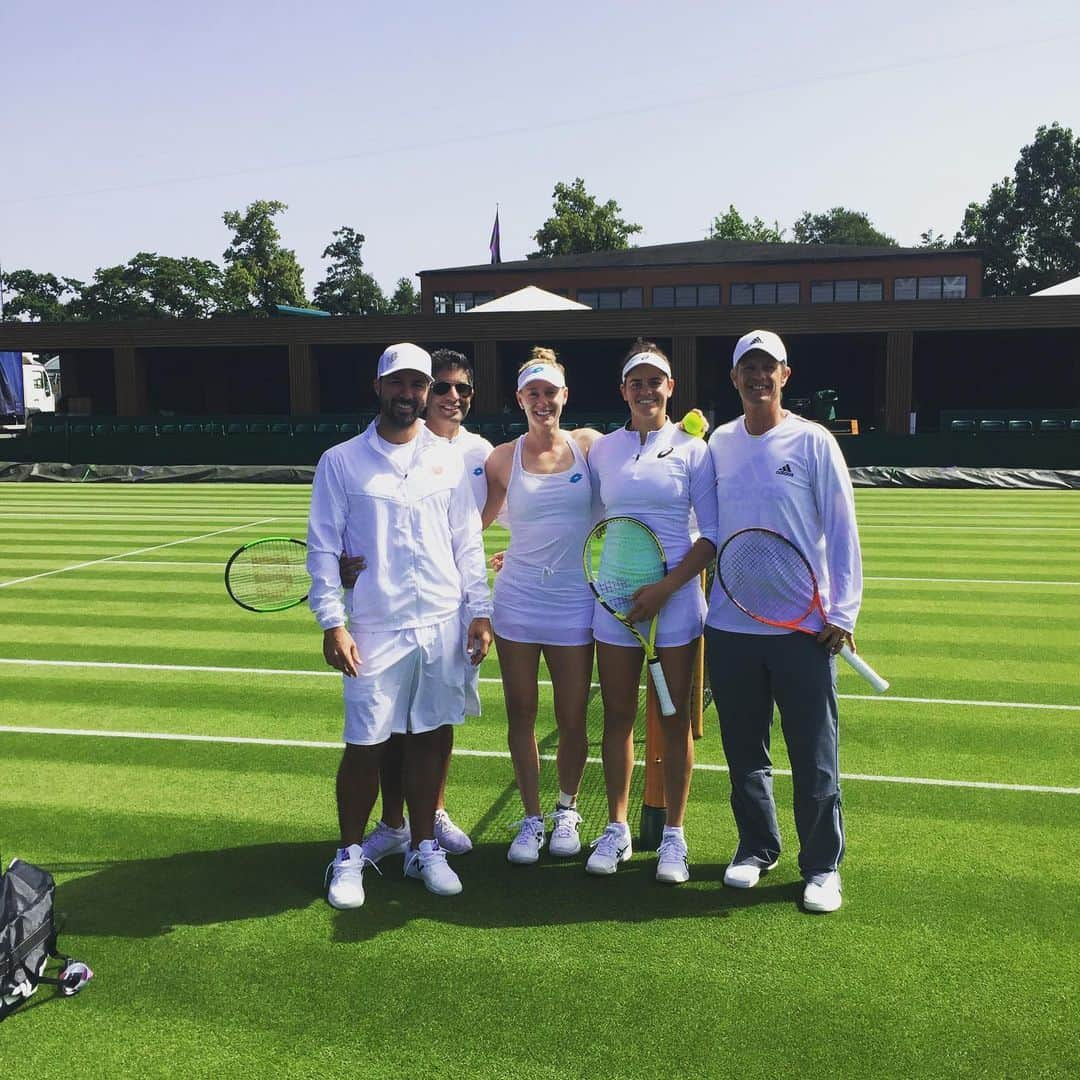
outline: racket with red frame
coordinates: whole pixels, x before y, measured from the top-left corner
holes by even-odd
[[[808,560],[790,540],[772,530],[754,527],[738,531],[726,540],[718,553],[716,579],[732,602],[745,614],[763,624],[805,633],[816,637],[819,631],[804,624],[816,614],[828,622],[821,600],[816,576]],[[889,684],[845,642],[838,654],[879,694],[889,689]]]

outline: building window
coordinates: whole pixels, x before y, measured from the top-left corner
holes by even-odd
[[[732,305],[741,305],[798,304],[800,300],[800,286],[798,282],[784,282],[778,283],[767,282],[754,284],[740,283],[732,283],[730,296]]]
[[[859,280],[847,279],[834,281],[816,281],[811,284],[811,303],[817,303],[871,301],[879,301],[883,299],[883,282],[879,280]]]
[[[894,280],[894,300],[916,300],[964,299],[966,295],[967,275],[954,275],[952,276],[929,276],[898,278]]]
[[[495,293],[490,291],[480,292],[465,291],[450,293],[435,293],[433,297],[433,309],[435,315],[461,314],[480,304],[485,303],[495,298]]]
[[[721,290],[719,285],[687,285],[683,286],[657,286],[652,289],[652,306],[665,308],[676,307],[718,307],[721,302]]]
[[[915,300],[917,297],[916,278],[912,277],[894,278],[894,301],[902,301]]]
[[[624,308],[643,308],[643,289],[639,287],[626,287],[624,288],[613,288],[578,290],[577,295],[577,301],[597,310],[604,310]]]

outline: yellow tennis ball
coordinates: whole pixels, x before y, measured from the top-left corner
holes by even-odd
[[[686,413],[682,420],[682,424],[684,432],[693,437],[701,437],[705,434],[706,426],[704,420],[697,412],[691,411]]]

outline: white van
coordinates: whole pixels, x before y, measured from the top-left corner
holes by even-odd
[[[0,419],[0,426],[4,431],[13,432],[24,430],[29,416],[40,413],[56,413],[56,396],[48,373],[35,354],[23,352],[21,356],[22,402],[18,402],[18,390],[15,391],[14,400],[8,403]],[[10,358],[10,366],[5,359],[5,370],[8,378],[16,378],[15,372],[18,367],[18,354],[4,354],[4,358]]]

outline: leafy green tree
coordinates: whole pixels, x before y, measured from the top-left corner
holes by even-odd
[[[75,317],[90,320],[119,320],[143,318],[205,318],[214,313],[220,304],[222,272],[214,262],[193,258],[174,258],[140,251],[128,263],[96,270],[92,281],[82,286],[80,294],[70,305]]]
[[[936,233],[932,227],[920,234],[920,241],[916,246],[933,250],[941,250],[947,248],[947,243],[943,234]]]
[[[1038,128],[1032,143],[1022,148],[1012,176],[993,184],[985,202],[968,204],[956,243],[974,245],[984,250],[984,288],[989,295],[1028,294],[1080,274],[1080,143],[1071,130],[1056,123]]]
[[[800,243],[844,245],[895,246],[898,241],[876,230],[865,212],[852,210],[842,207],[835,207],[825,212],[812,215],[808,210],[793,224],[794,239]]]
[[[725,214],[715,217],[709,229],[708,239],[717,239],[773,243],[782,242],[785,230],[780,228],[777,220],[770,227],[760,218],[755,216],[752,220],[745,220],[732,203],[729,207]]]
[[[543,223],[533,238],[537,242],[538,250],[528,254],[527,259],[599,251],[628,249],[629,237],[642,231],[642,226],[623,220],[620,206],[612,199],[602,204],[587,192],[582,178],[576,178],[572,184],[556,183],[553,194],[553,215]]]
[[[75,317],[69,306],[83,287],[83,283],[73,278],[59,277],[50,273],[39,273],[26,269],[6,271],[2,276],[3,306],[3,317],[5,321],[31,321],[54,322],[65,321]]]
[[[224,224],[235,233],[223,256],[226,266],[223,282],[221,313],[269,315],[274,313],[276,304],[307,306],[303,283],[302,269],[293,250],[284,248],[274,218],[286,210],[288,205],[276,200],[259,200],[250,204],[244,212],[228,211],[223,214]]]
[[[366,238],[351,227],[345,226],[333,232],[334,241],[322,252],[322,258],[331,260],[325,277],[315,288],[313,296],[317,308],[336,314],[372,315],[382,313],[386,307],[386,298],[373,276],[363,270],[362,246]]]
[[[420,296],[409,278],[403,277],[398,279],[394,292],[387,303],[385,311],[390,314],[418,314],[420,310]]]

